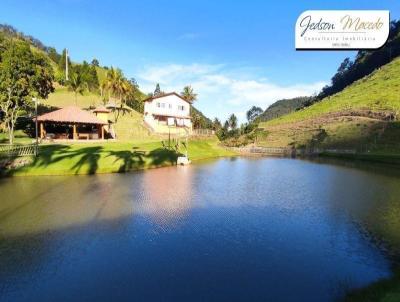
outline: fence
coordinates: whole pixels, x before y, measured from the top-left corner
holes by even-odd
[[[235,151],[241,153],[253,154],[272,155],[282,155],[286,156],[291,155],[293,150],[290,148],[270,147],[262,147],[253,146],[249,147],[237,147],[231,148]]]
[[[193,129],[192,134],[192,135],[197,136],[211,136],[215,135],[215,131],[210,129]]]
[[[299,148],[301,149],[278,147],[264,147],[253,146],[249,147],[235,147],[230,149],[240,153],[249,154],[271,155],[290,156],[294,157],[297,156],[307,156],[318,155],[323,153],[344,154],[357,154],[356,150],[352,149],[331,149],[309,148]]]
[[[0,144],[0,157],[12,157],[27,156],[36,155],[38,150],[36,144],[16,145],[4,144]]]

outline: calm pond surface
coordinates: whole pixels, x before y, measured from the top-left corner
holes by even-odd
[[[126,174],[62,177],[35,177],[0,179],[0,301],[334,301],[348,289],[365,286],[381,278],[390,277],[393,266],[393,248],[399,247],[400,175],[387,169],[362,168],[288,159],[263,158],[259,159],[235,158],[206,162],[186,167],[172,167]]]

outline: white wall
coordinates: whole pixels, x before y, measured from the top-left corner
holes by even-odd
[[[190,104],[175,95],[170,95],[163,97],[157,98],[150,101],[145,102],[144,111],[145,115],[153,115],[151,114],[162,115],[180,117],[190,117]],[[179,106],[183,106],[183,110],[179,110]],[[160,107],[157,106],[157,103],[159,103]]]

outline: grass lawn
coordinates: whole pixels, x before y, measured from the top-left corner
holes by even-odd
[[[163,148],[161,142],[130,141],[132,142],[79,143],[69,144],[56,144],[42,145],[40,148],[40,153],[38,157],[33,159],[32,163],[23,167],[12,170],[8,170],[6,174],[10,176],[49,175],[88,174],[123,172],[135,170],[175,165],[178,154],[173,150]],[[194,140],[189,142],[189,158],[194,161],[209,158],[223,156],[232,156],[236,154],[219,146],[217,139],[208,139],[206,140]]]
[[[165,166],[175,164],[178,154],[174,151],[163,148],[161,141],[166,139],[153,134],[143,126],[142,115],[135,111],[119,115],[118,122],[113,124],[117,137],[117,141],[100,142],[96,143],[87,142],[58,144],[41,144],[39,157],[33,159],[32,163],[23,167],[6,171],[7,175],[60,175],[106,173],[121,172]],[[231,156],[235,154],[219,146],[216,138],[191,140],[189,144],[189,156],[191,160],[197,160],[222,156]],[[74,94],[65,87],[58,86],[55,93],[51,94],[47,100],[42,101],[43,105],[54,107],[63,107],[74,103]],[[100,96],[86,92],[83,96],[78,95],[77,105],[83,108],[101,105]],[[15,135],[15,143],[27,144],[34,140],[21,130],[16,130]],[[8,135],[0,132],[0,143],[8,144]],[[109,119],[114,120],[114,114],[110,113]]]
[[[14,143],[19,144],[29,144],[33,142],[34,140],[35,139],[30,137],[22,130],[16,130],[14,133]],[[0,144],[8,144],[9,142],[9,140],[8,133],[6,133],[0,132]]]

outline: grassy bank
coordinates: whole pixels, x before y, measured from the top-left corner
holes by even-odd
[[[391,164],[400,165],[400,155],[397,153],[386,153],[383,152],[379,153],[374,153],[352,154],[348,154],[340,153],[342,154],[330,153],[324,153],[320,154],[320,156],[325,157],[329,157],[341,159],[366,161],[387,164]]]
[[[32,159],[32,163],[22,167],[4,171],[2,175],[15,176],[46,175],[65,175],[84,174],[107,173],[113,173],[175,165],[178,154],[174,151],[163,148],[161,142],[133,142],[78,143],[70,144],[56,144],[42,145],[40,148],[40,153],[38,157]],[[194,140],[189,142],[189,157],[194,161],[202,159],[223,156],[231,156],[235,154],[220,147],[219,148],[217,139],[210,139],[206,140]]]

